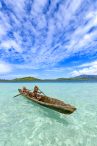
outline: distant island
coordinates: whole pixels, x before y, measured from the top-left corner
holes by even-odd
[[[25,77],[12,79],[8,80],[9,79],[0,79],[0,82],[58,82],[73,81],[97,81],[97,75],[82,75],[78,76],[69,78],[64,78],[50,79],[40,79],[33,77]]]

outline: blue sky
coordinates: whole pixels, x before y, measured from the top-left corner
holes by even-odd
[[[40,78],[49,78],[66,77],[75,76],[83,74],[97,74],[97,0],[38,0],[0,0],[0,78],[12,78],[26,76],[32,76]]]

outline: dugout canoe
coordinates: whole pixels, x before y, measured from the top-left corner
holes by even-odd
[[[36,103],[48,108],[49,108],[58,112],[65,114],[71,114],[77,109],[75,107],[69,104],[67,104],[60,100],[53,98],[47,96],[41,95],[41,100],[39,100],[33,97],[28,96],[30,95],[26,95],[20,91],[23,91],[20,89],[18,89],[19,93],[23,96],[34,102],[36,102]]]

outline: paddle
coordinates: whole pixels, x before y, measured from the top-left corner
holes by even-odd
[[[15,95],[13,98],[18,96],[22,94],[22,93]],[[31,91],[30,89],[29,91]],[[27,90],[28,90],[28,89],[27,88]]]
[[[46,96],[40,89],[38,90]]]
[[[22,94],[21,93],[19,94],[18,94],[14,96],[13,97],[13,98],[18,96]]]

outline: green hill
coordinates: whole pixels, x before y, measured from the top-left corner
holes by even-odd
[[[11,80],[16,82],[21,81],[21,82],[24,81],[29,81],[27,82],[32,81],[42,81],[40,79],[32,77],[25,77],[21,78],[18,78]]]
[[[28,82],[41,81],[40,79],[32,77],[24,77],[20,78],[17,78],[9,80],[4,79],[0,79],[0,82]]]

